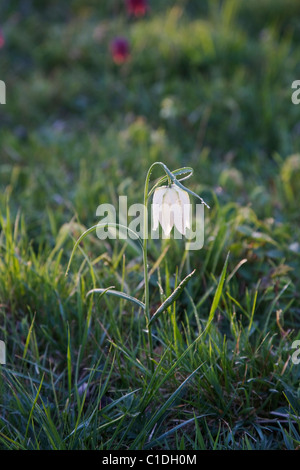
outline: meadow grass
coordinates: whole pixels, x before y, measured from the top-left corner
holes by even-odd
[[[295,0],[267,0],[194,2],[185,0],[152,1],[150,13],[138,20],[127,17],[122,1],[55,1],[46,6],[42,3],[9,0],[1,2],[1,26],[7,43],[0,51],[0,78],[7,84],[7,104],[0,107],[0,339],[6,342],[7,363],[0,368],[0,449],[176,449],[180,450],[225,449],[296,449],[300,444],[300,367],[291,361],[293,340],[299,339],[299,309],[300,237],[298,203],[300,195],[299,108],[291,103],[291,83],[300,76],[299,2]],[[143,301],[143,255],[134,241],[99,240],[94,232],[84,239],[74,257],[68,276],[64,276],[75,241],[87,228],[97,223],[96,208],[100,203],[118,204],[118,195],[128,195],[128,204],[142,202],[146,171],[156,161],[163,161],[171,170],[192,165],[195,173],[187,185],[212,207],[205,211],[205,243],[200,251],[185,251],[183,240],[150,240],[148,248],[150,276],[150,311],[151,315],[189,273],[197,269],[179,298],[152,325],[154,373],[148,359],[148,340],[143,310],[124,299],[95,293],[87,295],[91,289],[113,287]],[[107,44],[115,35],[125,35],[131,43],[131,60],[121,66],[114,65]],[[162,176],[158,168],[153,173],[153,181]]]

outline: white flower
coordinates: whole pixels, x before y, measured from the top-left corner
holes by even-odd
[[[152,208],[153,222],[153,230],[157,230],[159,223],[160,223],[165,234],[168,237],[174,225],[178,231],[184,236],[186,233],[186,229],[191,227],[190,220],[191,219],[190,212],[190,202],[188,193],[177,186],[178,185],[173,184],[170,186],[163,186],[159,187],[154,191]]]

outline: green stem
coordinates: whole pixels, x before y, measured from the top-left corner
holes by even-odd
[[[150,364],[151,372],[154,373],[154,362],[152,361],[153,353],[152,328],[150,324],[150,315],[149,292],[149,285],[148,262],[147,252],[148,244],[148,213],[147,209],[148,205],[148,192],[151,169],[150,167],[147,175],[145,183],[144,194],[144,228],[143,253],[144,275],[144,282],[145,308],[146,328],[148,333],[149,353]]]
[[[149,278],[148,274],[147,253],[147,240],[145,237],[144,244],[143,252],[144,268],[144,280],[145,302],[145,310],[146,324],[146,328],[148,333],[149,353],[151,372],[154,372],[154,364],[152,360],[153,354],[152,328],[150,324],[150,320],[149,297]]]
[[[169,184],[171,184],[173,175],[163,163],[159,162],[154,162],[150,167],[147,174],[145,182],[144,193],[144,237],[142,250],[143,250],[144,277],[144,285],[145,305],[145,309],[146,327],[148,334],[149,356],[151,372],[154,373],[153,351],[152,330],[151,319],[150,315],[149,294],[149,285],[148,262],[147,252],[148,244],[148,204],[149,198],[152,192],[149,193],[149,185],[151,174],[153,167],[157,165],[161,166],[164,170]]]

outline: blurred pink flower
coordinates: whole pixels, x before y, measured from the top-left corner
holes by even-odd
[[[0,28],[0,49],[4,46],[5,42],[5,39],[3,34]]]
[[[126,0],[126,4],[128,13],[137,17],[140,17],[145,15],[147,11],[148,7],[147,0]]]
[[[111,54],[114,61],[118,65],[128,61],[130,56],[130,50],[129,43],[127,39],[122,37],[115,37],[117,38],[113,39],[110,45]]]

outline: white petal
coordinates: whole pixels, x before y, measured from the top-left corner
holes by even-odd
[[[176,189],[174,189],[173,184],[169,189],[168,187],[163,197],[163,203],[165,203],[171,206],[172,205],[177,203],[178,201],[178,195]]]
[[[191,227],[191,223],[192,209],[192,205],[190,204],[184,206],[184,213],[185,229],[190,229]]]
[[[192,206],[191,206],[189,197],[187,193],[186,192],[184,197],[182,197],[183,209],[183,217],[184,231],[186,231],[186,228],[190,229],[191,227],[191,222]]]
[[[190,203],[190,201],[188,193],[177,186],[175,185],[176,186],[176,190],[179,198],[182,204],[182,205],[186,205]]]
[[[180,188],[176,185],[172,183],[171,187],[165,186],[161,186],[154,191],[152,208],[153,220],[153,230],[157,229],[160,222],[164,233],[168,237],[174,225],[174,223],[179,232],[184,235],[186,234],[186,229],[191,227],[191,207],[188,193]]]
[[[178,231],[179,232],[184,235],[184,231],[183,218],[182,209],[180,205],[178,204],[176,205],[174,205],[174,224],[176,228]]]

